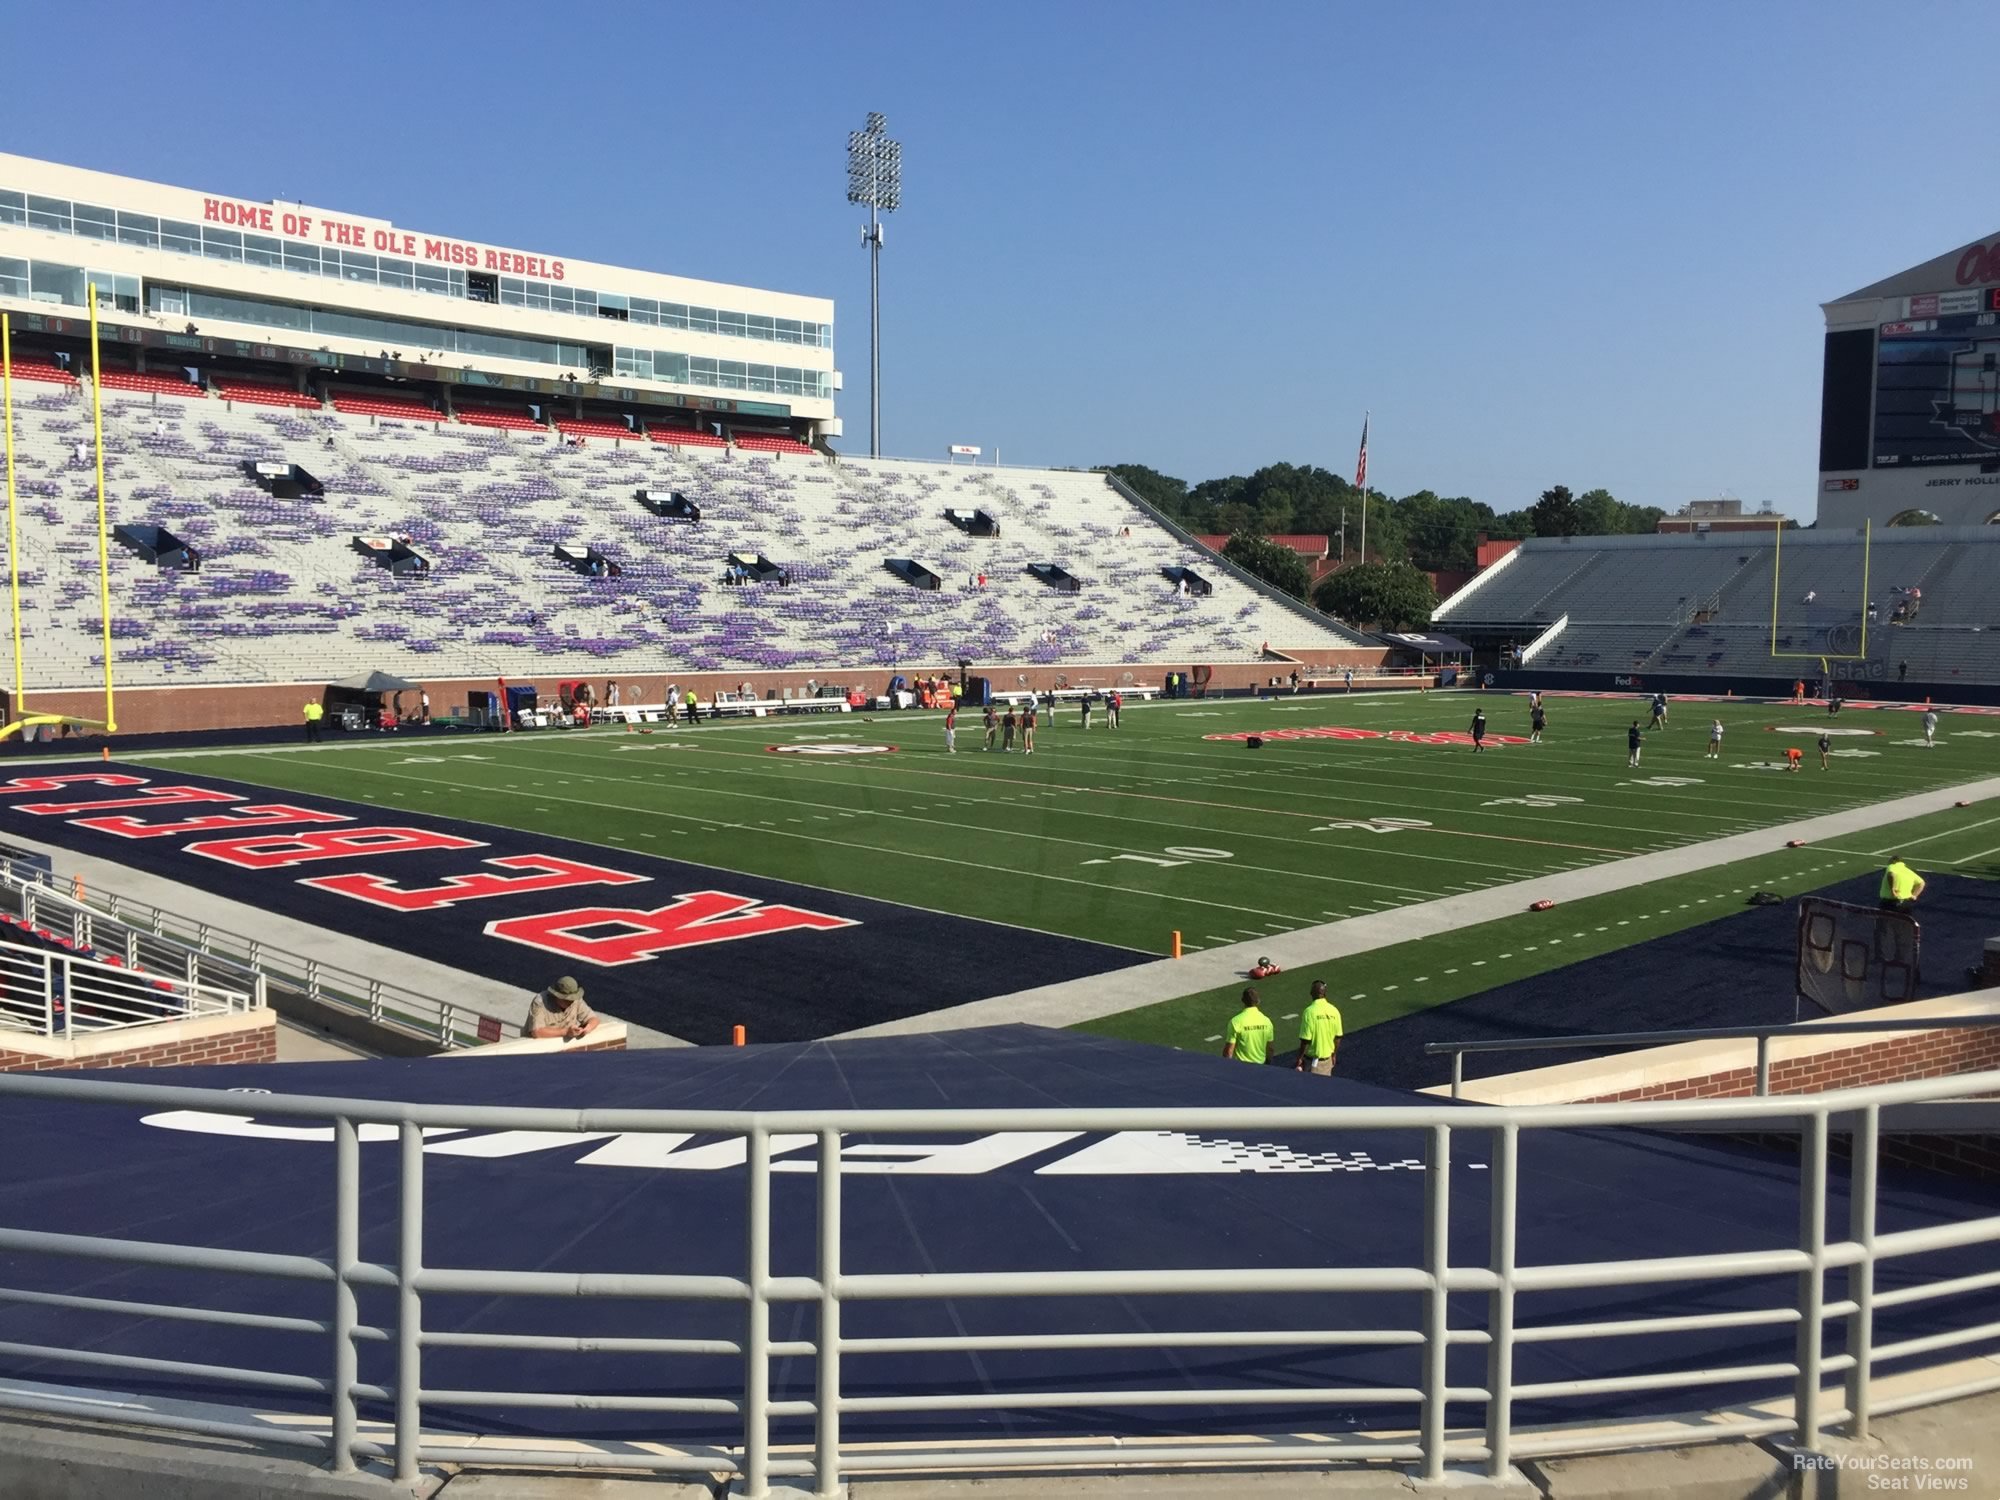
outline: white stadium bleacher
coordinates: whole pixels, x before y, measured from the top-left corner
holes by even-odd
[[[1819,675],[1813,657],[1848,658],[1841,675],[1941,685],[2000,683],[2000,588],[2000,586],[2000,527],[1878,528],[1870,538],[1851,530],[1787,532],[1780,547],[1768,533],[1532,539],[1433,612],[1435,626],[1465,633],[1504,633],[1526,645],[1561,621],[1563,626],[1531,659],[1536,671],[1761,675]]]
[[[119,681],[133,685],[316,682],[377,668],[428,680],[553,673],[822,669],[975,663],[1045,665],[1256,661],[1265,645],[1317,652],[1371,645],[1305,607],[1279,602],[1168,532],[1094,473],[963,468],[913,461],[830,460],[797,443],[734,446],[647,438],[603,422],[568,424],[581,445],[545,428],[404,419],[383,403],[347,397],[347,412],[263,398],[246,403],[107,387],[103,397],[110,524],[163,526],[199,552],[199,570],[158,566],[119,546],[112,554],[113,637]],[[101,674],[93,469],[74,460],[91,427],[87,382],[18,381],[15,388],[25,621],[32,687],[90,686]],[[245,464],[294,463],[322,482],[325,494],[283,498],[252,482]],[[395,575],[350,545],[357,536],[401,537],[431,564],[426,572]],[[786,583],[723,587],[729,553],[764,554],[785,571]],[[702,511],[699,525],[669,522],[639,504],[638,489],[684,492]],[[889,556],[918,556],[942,576],[942,588],[920,592],[884,569]],[[1215,584],[1210,598],[1180,598],[1162,570],[1194,565]],[[593,577],[554,556],[557,545],[597,549],[618,571]],[[944,515],[979,508],[1000,521],[1000,535],[973,538]],[[1053,562],[1084,581],[1077,593],[1050,588],[1027,568]]]

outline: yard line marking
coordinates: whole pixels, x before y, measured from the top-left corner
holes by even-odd
[[[1954,866],[1959,865],[2000,853],[2000,845],[1996,847],[1949,861]]]

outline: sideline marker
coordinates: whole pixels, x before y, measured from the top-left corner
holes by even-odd
[[[1171,947],[1171,958],[1178,959],[1182,957],[1182,933],[1178,929],[1172,932]]]
[[[746,1029],[742,1024],[732,1026],[732,1045],[738,1047],[746,1046]]]
[[[111,759],[108,745],[101,746],[101,758],[104,763],[109,763]]]

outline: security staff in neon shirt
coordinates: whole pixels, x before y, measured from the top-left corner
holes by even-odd
[[[1894,857],[1884,871],[1878,893],[1880,910],[1906,912],[1913,906],[1926,888],[1926,882],[1910,867],[1902,856]]]
[[[1337,1044],[1344,1031],[1340,1013],[1327,997],[1325,981],[1314,981],[1311,988],[1311,998],[1300,1019],[1300,1043],[1295,1070],[1330,1077],[1333,1072]]]
[[[1258,991],[1253,987],[1242,992],[1242,1008],[1228,1023],[1223,1057],[1260,1065],[1267,1061],[1269,1047],[1275,1036],[1275,1025],[1261,1009]]]

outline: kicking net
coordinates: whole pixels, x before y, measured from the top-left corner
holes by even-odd
[[[1796,994],[1833,1015],[1916,999],[1919,974],[1920,924],[1910,915],[1808,896],[1799,903]]]

